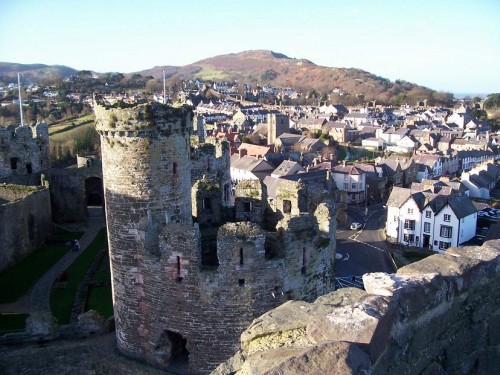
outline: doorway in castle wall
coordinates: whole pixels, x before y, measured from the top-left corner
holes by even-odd
[[[102,179],[98,177],[90,177],[85,180],[85,188],[87,211],[88,217],[100,217],[104,216],[104,201],[103,186]]]
[[[160,365],[165,366],[169,372],[183,374],[187,372],[188,366],[188,359],[189,353],[186,347],[187,341],[182,335],[176,332],[168,330],[164,330],[160,336],[155,349],[155,356]]]

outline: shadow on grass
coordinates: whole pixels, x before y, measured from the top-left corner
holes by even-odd
[[[99,251],[107,248],[106,233],[106,229],[101,229],[101,230],[92,242],[80,255],[65,272],[65,280],[67,283],[65,289],[53,289],[50,298],[50,303],[52,315],[58,320],[59,324],[68,324],[70,321],[71,313],[76,291],[79,285],[94,259]],[[101,315],[103,314],[96,309]]]
[[[65,241],[70,238],[80,238],[83,233],[68,232],[55,234],[55,240],[61,244],[45,245],[34,251],[16,264],[8,269],[0,275],[0,304],[16,302],[15,301],[27,293],[39,278],[44,274],[68,252],[69,247],[64,245]]]
[[[24,330],[28,314],[20,313],[0,313],[0,334],[11,332],[20,331]]]

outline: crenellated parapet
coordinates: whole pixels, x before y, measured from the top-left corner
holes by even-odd
[[[188,135],[192,128],[193,113],[190,107],[184,106],[178,108],[155,102],[137,104],[123,108],[104,105],[95,98],[94,105],[94,111],[97,131],[102,135],[115,135],[117,132],[119,136],[142,136],[158,134],[169,135],[176,132]]]

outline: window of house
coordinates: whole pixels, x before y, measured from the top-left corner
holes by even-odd
[[[444,221],[446,222],[450,222],[451,220],[451,215],[447,214],[444,214]]]
[[[413,243],[414,239],[414,235],[412,234],[407,234],[405,233],[403,237],[404,242],[411,243]]]
[[[431,218],[431,211],[426,211],[426,218]]]
[[[450,226],[441,225],[440,232],[440,236],[444,238],[451,238],[452,236],[452,227]]]
[[[344,183],[344,190],[348,190],[349,186],[349,184],[348,183]]]
[[[452,243],[448,242],[439,241],[439,248],[440,250],[444,250],[450,247]]]
[[[352,189],[356,189],[357,185],[356,183],[352,183],[351,187],[352,185]]]
[[[398,220],[398,216],[395,215],[393,219],[394,222],[397,222]]]
[[[291,212],[292,204],[290,200],[283,200],[283,212],[287,214],[290,214]]]
[[[428,222],[424,222],[424,232],[426,233],[430,233],[430,223]]]
[[[346,175],[348,174],[344,175],[344,181],[348,181],[348,175]]]
[[[408,208],[408,214],[413,214],[413,208]]]
[[[415,220],[412,220],[406,219],[404,225],[404,229],[414,230],[415,228]]]

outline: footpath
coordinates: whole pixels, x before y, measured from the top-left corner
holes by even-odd
[[[36,312],[50,312],[50,295],[52,287],[58,275],[65,271],[75,260],[89,245],[94,239],[98,233],[105,225],[105,221],[103,216],[91,215],[89,219],[83,235],[79,240],[80,244],[80,251],[70,251],[63,257],[36,282],[31,291],[29,302],[29,313],[32,314]]]

